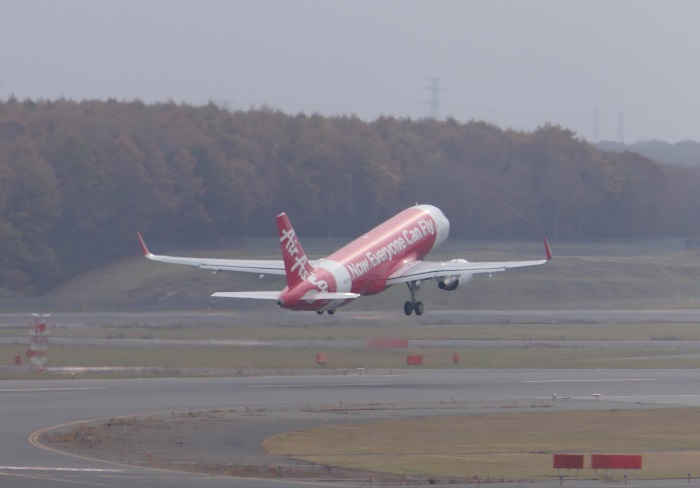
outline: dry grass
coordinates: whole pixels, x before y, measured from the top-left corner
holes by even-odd
[[[700,329],[696,323],[594,323],[586,322],[541,324],[537,323],[455,324],[426,324],[409,321],[401,316],[391,323],[373,319],[370,312],[367,320],[344,323],[340,312],[331,322],[321,321],[314,315],[309,317],[308,325],[277,325],[259,322],[252,316],[250,325],[206,325],[206,314],[202,315],[202,325],[184,326],[176,324],[149,327],[136,324],[111,324],[80,328],[52,327],[51,336],[57,337],[150,339],[179,340],[254,340],[259,341],[290,340],[358,340],[389,338],[404,338],[412,340],[505,340],[570,341],[593,340],[657,340],[700,341]],[[0,328],[0,336],[22,336],[29,340],[28,329]]]
[[[554,476],[552,453],[598,454],[609,453],[642,454],[643,470],[633,475],[638,478],[677,478],[697,470],[697,460],[700,455],[700,409],[683,409],[666,409],[498,414],[385,421],[356,425],[330,426],[282,434],[267,439],[263,444],[270,454],[288,456],[310,462],[330,464],[350,468],[425,476],[534,479]],[[592,469],[582,471],[583,476],[592,476]]]

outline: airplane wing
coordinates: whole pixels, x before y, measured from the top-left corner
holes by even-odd
[[[217,292],[210,295],[213,297],[238,298],[261,299],[278,299],[281,291],[257,291],[247,292]],[[357,298],[361,295],[357,293],[331,292],[320,292],[306,297],[310,300],[344,300]]]
[[[152,254],[147,248],[141,234],[137,232],[141,247],[145,257],[151,260],[165,263],[185,265],[213,271],[232,271],[264,274],[285,275],[285,270],[283,260],[262,260],[228,259],[200,258],[160,255]]]
[[[464,260],[444,261],[440,262],[436,261],[412,261],[407,263],[391,275],[386,282],[387,285],[432,279],[433,278],[443,278],[463,274],[481,274],[486,273],[491,274],[504,271],[507,269],[512,268],[542,265],[552,259],[551,252],[546,237],[544,239],[546,259],[540,260],[518,261],[490,262],[469,262]]]
[[[277,300],[280,294],[280,291],[249,291],[247,292],[216,292],[211,295],[213,297],[236,298],[256,299]]]

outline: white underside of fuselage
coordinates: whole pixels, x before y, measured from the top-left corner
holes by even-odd
[[[324,269],[330,272],[335,279],[336,289],[331,291],[346,293],[350,292],[352,287],[352,282],[350,274],[344,265],[339,262],[334,260],[323,259],[316,262],[316,269]],[[321,308],[323,309],[334,309],[348,302],[345,300],[332,300]]]

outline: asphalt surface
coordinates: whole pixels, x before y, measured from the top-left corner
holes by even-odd
[[[428,405],[460,403],[470,410],[501,408],[518,409],[544,402],[559,410],[692,406],[700,406],[700,375],[694,370],[409,370],[386,374],[370,371],[360,374],[317,376],[310,370],[307,375],[236,378],[199,378],[104,380],[0,381],[0,486],[9,488],[78,487],[150,488],[169,487],[275,487],[301,484],[319,486],[368,486],[368,480],[335,480],[295,481],[287,479],[255,479],[191,474],[131,465],[121,465],[68,455],[35,445],[33,434],[42,429],[73,422],[121,416],[166,414],[172,411],[260,408],[269,416],[268,428],[248,432],[236,442],[257,462],[278,463],[279,459],[266,457],[257,444],[261,439],[277,431],[293,430],[300,422],[288,414],[307,406],[389,404],[410,407],[412,413],[427,415],[445,413]],[[578,311],[459,312],[431,312],[432,320],[468,323],[564,322],[568,321],[609,322],[700,322],[700,310],[662,311]],[[56,314],[51,322],[77,327],[102,323],[166,324],[229,323],[247,319],[227,314],[188,315],[138,314]],[[638,481],[631,475],[628,486],[700,486],[700,480]],[[0,327],[15,327],[27,324],[27,314],[2,314],[0,318]],[[563,487],[598,487],[606,485],[598,480],[563,480]],[[561,486],[558,480],[536,483],[505,483],[504,487]],[[308,314],[280,314],[282,322],[309,321]],[[373,320],[375,313],[348,315],[343,321]],[[366,410],[361,420],[395,414]],[[336,319],[324,316],[321,320]]]
[[[191,410],[196,411],[254,406],[268,406],[272,420],[275,410],[288,411],[311,405],[364,404],[375,403],[417,406],[453,401],[466,404],[471,408],[526,407],[536,402],[553,402],[556,409],[609,408],[639,408],[646,405],[681,406],[700,405],[700,375],[691,370],[608,371],[546,370],[427,370],[375,376],[371,371],[361,375],[233,378],[24,381],[5,381],[0,383],[0,412],[2,419],[0,454],[0,486],[13,488],[53,486],[74,487],[97,486],[120,487],[143,487],[289,486],[293,481],[243,479],[172,472],[136,466],[126,466],[69,456],[38,447],[27,440],[39,429],[82,420],[138,414],[152,414]],[[652,483],[630,480],[632,486],[674,486],[680,484],[679,480]],[[601,481],[579,481],[567,480],[565,486],[601,486]],[[264,458],[257,445],[259,439],[252,435],[250,449]],[[367,480],[343,481],[342,485],[367,486]],[[314,486],[338,486],[338,482],[313,481]],[[538,486],[559,486],[559,481],[534,484]],[[506,483],[510,487],[521,486],[517,483]],[[554,392],[558,395],[555,403],[551,398]],[[372,416],[382,417],[381,410]],[[602,395],[595,401],[594,393]]]

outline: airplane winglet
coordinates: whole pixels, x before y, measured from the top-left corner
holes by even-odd
[[[546,258],[547,261],[552,260],[552,256],[548,241],[546,235],[544,237],[544,244],[545,248]]]
[[[140,244],[143,254],[147,257],[151,255],[140,233],[137,230],[137,234]]]

